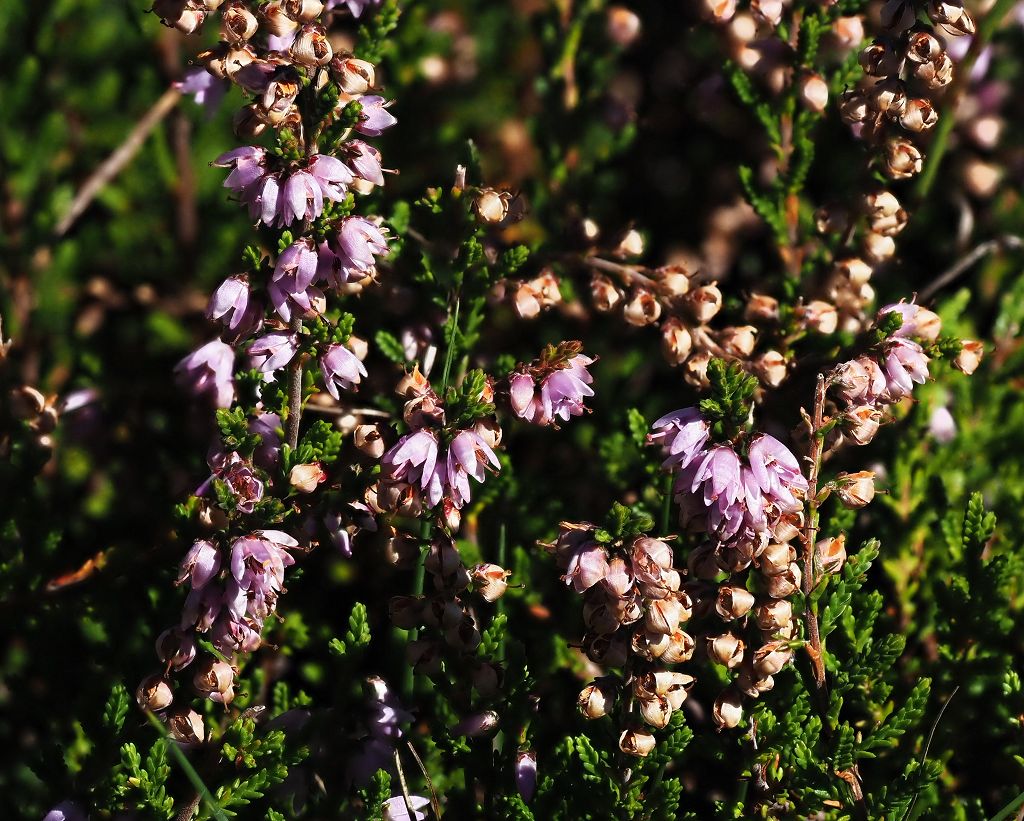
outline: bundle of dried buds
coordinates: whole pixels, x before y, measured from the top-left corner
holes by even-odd
[[[666,541],[635,533],[613,540],[598,541],[598,530],[591,524],[562,523],[559,537],[552,548],[559,566],[566,571],[562,579],[584,598],[584,618],[588,629],[582,644],[588,657],[600,666],[624,668],[622,681],[607,676],[583,688],[578,701],[580,711],[586,718],[598,718],[613,711],[617,702],[625,728],[620,739],[620,749],[629,754],[646,755],[653,746],[653,736],[640,728],[640,721],[656,729],[666,727],[674,710],[679,710],[695,678],[667,668],[690,660],[695,650],[695,639],[683,629],[693,613],[693,604],[682,584],[682,574],[673,567],[673,551]],[[621,707],[628,697],[630,709]]]

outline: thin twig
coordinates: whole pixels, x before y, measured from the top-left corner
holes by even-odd
[[[593,256],[583,257],[583,263],[594,269],[613,274],[623,279],[627,285],[641,284],[651,288],[656,288],[656,284],[653,279],[643,274],[637,267],[614,262]]]
[[[411,801],[411,797],[401,761],[400,753],[396,747],[393,754],[402,793],[409,819],[411,820],[416,818],[416,812]]]
[[[1024,239],[1016,235],[1005,235],[981,243],[940,275],[919,293],[918,301],[922,303],[927,302],[940,290],[954,281],[967,271],[977,262],[986,256],[997,251],[1008,250],[1019,250],[1024,248]]]
[[[937,728],[949,704],[960,688],[960,685],[956,685],[944,703],[931,727],[930,732],[921,756],[921,767],[925,764],[931,744]],[[906,819],[911,817],[911,812],[915,804],[920,791],[919,789],[915,793],[911,802],[902,818]]]
[[[296,353],[288,367],[288,415],[286,429],[286,437],[289,448],[293,450],[297,447],[302,410],[302,392],[303,370],[301,357]],[[297,334],[301,328],[301,321],[300,317],[294,317],[290,324],[290,329],[293,334]]]
[[[441,814],[439,800],[430,775],[422,760],[411,741],[407,741],[407,745],[419,767],[426,781],[431,797],[431,803],[435,816],[440,820]]]
[[[93,173],[86,181],[76,195],[70,206],[55,228],[55,236],[60,237],[65,235],[101,190],[119,174],[140,149],[149,134],[177,104],[181,96],[181,92],[173,87],[168,89],[146,113],[129,134],[124,141]]]
[[[805,522],[802,583],[805,600],[804,616],[808,635],[808,651],[811,658],[817,691],[823,710],[827,712],[827,699],[824,662],[816,607],[812,604],[811,595],[817,584],[815,548],[818,526],[818,483],[824,439],[824,408],[827,383],[824,375],[819,373],[815,393],[813,415],[811,422],[811,451],[809,455],[810,466],[808,480],[807,513]]]

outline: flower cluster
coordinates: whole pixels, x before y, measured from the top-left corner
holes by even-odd
[[[521,366],[508,379],[510,405],[515,415],[531,423],[543,426],[557,426],[557,420],[567,421],[572,417],[581,415],[587,410],[584,404],[586,398],[595,395],[591,386],[593,379],[587,369],[595,360],[581,353],[583,347],[577,341],[547,347],[539,361],[529,366]]]

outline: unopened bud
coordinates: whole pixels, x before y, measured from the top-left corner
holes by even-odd
[[[666,664],[677,664],[686,662],[692,658],[695,648],[695,642],[692,636],[682,630],[676,630],[669,638],[669,642],[659,659]]]
[[[683,608],[680,602],[674,598],[661,599],[650,603],[645,618],[645,624],[650,632],[669,635],[675,632],[679,626],[683,613]]]
[[[834,306],[821,300],[815,300],[796,307],[795,314],[797,319],[805,329],[826,335],[834,333],[838,326],[838,312]]]
[[[917,148],[907,140],[901,139],[894,139],[887,142],[885,148],[885,171],[892,179],[905,179],[913,176],[921,171],[923,159]]]
[[[769,350],[753,361],[753,368],[755,373],[762,382],[769,387],[777,387],[782,384],[788,374],[788,369],[786,360],[780,352],[773,350]]]
[[[205,661],[199,668],[193,676],[193,685],[199,693],[213,701],[227,705],[234,699],[234,671],[230,664],[221,660],[212,658]]]
[[[740,618],[747,614],[754,605],[755,599],[753,595],[743,587],[732,585],[724,585],[719,588],[715,606],[716,611],[723,620],[730,620]]]
[[[160,711],[170,706],[173,701],[173,691],[168,680],[160,674],[155,674],[143,679],[136,691],[136,700],[139,707],[144,710],[155,711]]]
[[[779,316],[779,304],[778,300],[771,296],[760,294],[752,294],[748,300],[744,310],[744,318],[749,321],[758,321],[773,322],[778,320]]]
[[[301,493],[312,493],[320,483],[326,481],[327,475],[318,462],[296,465],[290,470],[289,479],[291,486]]]
[[[881,418],[881,411],[870,405],[852,407],[847,410],[843,422],[843,432],[858,445],[865,445],[872,441],[879,429]]]
[[[298,64],[309,67],[320,66],[329,63],[333,57],[333,50],[327,37],[325,29],[321,26],[313,24],[304,24],[300,30],[290,50],[291,58]]]
[[[984,347],[981,342],[972,340],[961,340],[961,350],[954,360],[954,366],[963,373],[968,375],[973,374],[979,365],[983,356],[984,351]]]
[[[742,719],[743,711],[743,696],[737,689],[729,688],[720,694],[714,703],[712,713],[713,719],[718,729],[730,729],[736,727]]]
[[[623,294],[608,277],[602,274],[595,274],[591,280],[590,286],[592,299],[597,310],[603,312],[610,312],[623,298]]]
[[[356,426],[353,432],[353,443],[360,452],[373,459],[378,459],[384,454],[385,444],[380,426],[373,424],[363,424]]]
[[[870,261],[877,264],[885,261],[891,258],[895,253],[896,248],[895,241],[891,236],[870,232],[865,235],[863,242],[865,254]]]
[[[686,297],[686,303],[694,318],[698,324],[705,324],[721,311],[723,297],[721,292],[714,283],[706,285],[701,286],[689,292]]]
[[[723,329],[718,335],[719,344],[729,355],[739,358],[746,358],[752,353],[756,344],[757,329],[751,325],[730,327]]]
[[[331,63],[331,69],[343,93],[354,95],[365,94],[375,86],[375,66],[367,61],[351,57],[335,57]]]
[[[908,41],[906,53],[907,59],[913,63],[920,64],[934,61],[944,54],[943,46],[935,36],[925,31],[912,33]]]
[[[249,40],[256,32],[258,28],[258,22],[256,16],[250,11],[238,0],[228,3],[221,12],[221,40],[230,43],[241,43]]]
[[[926,8],[927,14],[934,24],[941,26],[952,35],[974,35],[976,28],[975,22],[972,16],[963,6],[960,0],[931,0]]]
[[[183,705],[167,716],[167,727],[173,739],[186,747],[191,747],[201,745],[205,738],[205,729],[202,717],[197,711]]]
[[[929,100],[922,98],[913,98],[908,101],[905,109],[899,119],[900,125],[907,130],[916,133],[932,128],[938,120],[938,115]]]
[[[619,744],[620,749],[624,754],[640,757],[646,757],[656,747],[656,741],[653,735],[646,731],[638,729],[627,729],[620,735]]]
[[[832,575],[838,574],[842,570],[847,558],[847,552],[845,546],[845,534],[841,534],[837,537],[822,539],[815,546],[818,562],[823,572]]]
[[[914,67],[914,76],[926,83],[929,89],[936,90],[944,87],[952,81],[954,73],[954,65],[948,54],[943,53],[932,61],[919,64]]]
[[[869,111],[867,100],[864,95],[859,92],[851,90],[847,90],[841,94],[839,108],[841,117],[846,124],[851,125],[864,122],[869,117]]]
[[[640,232],[635,229],[630,229],[621,239],[615,251],[616,256],[639,256],[643,254],[644,250],[644,241]]]
[[[793,653],[786,641],[770,642],[755,650],[753,657],[753,669],[759,676],[772,676],[778,673],[791,660]]]
[[[297,30],[299,24],[287,14],[281,1],[274,1],[269,3],[262,7],[262,12],[265,30],[273,36],[283,38],[287,37]]]
[[[284,0],[284,9],[289,16],[303,23],[311,22],[321,15],[324,9],[324,3],[319,0]]]
[[[508,211],[509,195],[504,192],[500,192],[490,188],[481,190],[473,202],[473,208],[479,220],[485,224],[497,224],[506,218]]]
[[[645,722],[658,729],[666,727],[671,719],[672,707],[667,697],[655,695],[639,701],[641,715]]]
[[[608,9],[606,20],[606,32],[610,40],[621,47],[627,47],[636,41],[640,34],[641,28],[641,22],[639,16],[631,10],[622,6],[613,6]]]
[[[810,111],[817,113],[824,111],[828,102],[828,85],[819,74],[808,74],[801,79],[800,92],[800,98],[803,105]]]
[[[769,632],[777,631],[786,627],[791,623],[793,618],[792,605],[789,600],[782,599],[780,600],[771,600],[758,605],[753,612],[756,623],[761,630]]]
[[[705,637],[705,648],[708,656],[712,661],[725,666],[729,669],[734,669],[742,662],[745,648],[744,643],[740,638],[730,633]]]
[[[867,506],[872,500],[875,494],[874,473],[870,471],[860,471],[852,473],[840,473],[837,478],[837,492],[844,506],[851,509],[858,509]]]
[[[859,56],[859,62],[866,74],[876,77],[887,77],[898,73],[901,61],[899,56],[893,49],[882,42],[876,41],[863,49]]]
[[[616,697],[616,689],[609,683],[603,680],[597,680],[586,687],[580,692],[577,703],[580,712],[585,718],[594,719],[605,716],[613,707]]]
[[[655,323],[660,316],[662,308],[658,299],[651,291],[643,287],[639,287],[634,292],[632,296],[625,305],[623,311],[623,317],[629,323],[636,326],[643,326]]]

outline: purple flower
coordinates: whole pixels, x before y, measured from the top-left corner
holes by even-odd
[[[211,640],[215,647],[223,653],[228,654],[239,652],[253,652],[259,648],[261,644],[260,633],[247,623],[233,620],[225,614],[216,620],[211,629]]]
[[[941,406],[937,406],[932,412],[929,418],[928,429],[931,436],[938,442],[942,444],[947,444],[956,438],[957,429],[955,421],[948,408]]]
[[[318,262],[317,253],[311,241],[306,238],[293,243],[281,253],[275,265],[272,281],[279,280],[290,274],[293,278],[298,288],[305,290],[316,280]]]
[[[413,810],[413,817],[409,815],[408,809],[404,795],[400,795],[391,798],[383,803],[382,808],[384,821],[424,821],[426,814],[419,811],[429,805],[431,801],[424,797],[412,795],[409,798],[409,805]],[[357,2],[361,2],[366,0],[348,0],[350,6]]]
[[[200,496],[208,494],[215,479],[225,482],[235,498],[238,511],[245,513],[252,513],[257,502],[263,497],[263,483],[255,475],[251,466],[237,453],[233,452],[229,454],[215,453],[209,460],[214,473],[196,490],[195,495]]]
[[[748,459],[752,480],[765,495],[768,502],[776,504],[785,512],[795,512],[803,508],[794,493],[804,494],[808,489],[808,483],[802,472],[798,461],[791,451],[775,438],[766,434],[760,434],[752,442],[748,451]]]
[[[387,239],[381,229],[371,221],[361,217],[349,217],[342,221],[337,237],[337,254],[342,260],[344,266],[362,273],[369,273],[374,269],[376,256],[388,253]]]
[[[213,340],[182,359],[176,366],[174,370],[177,382],[181,387],[197,396],[209,396],[218,408],[229,408],[234,398],[233,372],[235,354],[231,347],[219,340]]]
[[[383,131],[397,123],[397,119],[386,110],[387,103],[383,97],[375,95],[369,95],[358,98],[362,108],[360,121],[355,125],[355,129],[366,136],[379,136]]]
[[[462,430],[454,437],[449,447],[447,459],[447,481],[450,491],[449,495],[457,509],[461,509],[470,499],[469,475],[481,483],[485,480],[485,469],[488,462],[496,470],[500,469],[500,463],[494,452],[476,432],[471,430]]]
[[[353,17],[359,18],[364,10],[370,6],[379,5],[382,0],[327,0],[326,9],[329,10],[336,8],[342,5],[346,5]]]
[[[307,167],[309,172],[320,186],[323,196],[328,199],[337,202],[344,200],[348,184],[352,182],[354,178],[352,171],[338,159],[332,156],[318,154],[311,157]]]
[[[258,368],[263,374],[270,374],[288,364],[298,351],[298,341],[296,336],[286,331],[272,331],[255,340],[249,347],[248,352],[253,360],[254,367]]]
[[[267,292],[276,313],[285,321],[289,323],[293,315],[305,316],[323,309],[323,294],[318,288],[311,286],[302,287],[297,281],[295,273],[290,273],[270,282]]]
[[[222,185],[230,189],[243,198],[247,198],[252,188],[260,186],[267,174],[265,149],[255,146],[243,146],[226,152],[213,161],[212,165],[219,167],[227,167],[232,169]]]
[[[282,185],[277,205],[276,225],[285,226],[297,221],[314,220],[322,213],[324,200],[322,188],[314,176],[307,171],[297,171],[286,178]]]
[[[197,540],[181,562],[179,575],[176,581],[177,585],[183,583],[187,577],[190,581],[192,588],[201,588],[206,586],[219,572],[221,565],[221,558],[220,551],[212,542],[204,540]]]
[[[385,477],[394,482],[405,482],[413,485],[418,484],[422,489],[427,490],[432,481],[437,481],[441,477],[435,477],[435,468],[438,464],[438,442],[435,434],[424,429],[405,435],[382,456],[382,470]]]
[[[514,413],[529,422],[540,425],[551,425],[557,417],[567,422],[571,416],[580,416],[586,409],[584,399],[595,394],[590,385],[593,380],[586,368],[595,360],[580,353],[571,359],[564,366],[550,373],[541,380],[539,394],[534,377],[525,372],[514,373],[509,379],[510,403]]]
[[[562,580],[568,585],[572,586],[576,592],[581,593],[589,589],[608,576],[609,568],[606,551],[599,544],[592,542],[587,542],[576,549],[569,560],[566,574],[562,576]]]
[[[54,807],[44,816],[43,821],[87,821],[87,815],[76,802],[65,800]]]
[[[256,415],[249,423],[249,432],[260,435],[261,441],[253,455],[254,464],[269,470],[279,463],[282,443],[280,434],[278,432],[282,427],[282,422],[278,414],[263,412]]]
[[[232,332],[238,332],[241,327],[251,325],[253,317],[250,309],[251,291],[247,275],[235,275],[224,280],[211,297],[207,310],[207,317],[213,321],[220,321]],[[262,316],[258,315],[258,322],[262,324]]]
[[[228,81],[215,77],[203,67],[191,67],[186,69],[181,80],[172,84],[184,95],[192,96],[195,103],[206,109],[208,115],[212,117],[230,85]]]
[[[865,355],[855,360],[841,364],[837,383],[840,395],[847,403],[857,405],[872,405],[886,393],[886,376],[876,361]]]
[[[701,453],[710,435],[709,425],[697,408],[689,407],[668,414],[655,421],[647,438],[648,444],[657,444],[662,447],[666,458],[662,466],[668,469],[678,470],[686,467]]]
[[[911,394],[914,383],[922,384],[928,379],[928,365],[929,359],[919,344],[908,339],[896,338],[889,341],[885,346],[883,368],[886,378],[886,397],[893,402]]]
[[[193,628],[200,632],[205,632],[210,629],[220,613],[222,606],[222,592],[217,585],[208,585],[201,588],[192,588],[186,598],[179,627],[183,630]]]
[[[380,151],[360,140],[351,140],[344,145],[348,164],[355,176],[368,182],[378,185],[384,185]]]
[[[537,783],[537,763],[536,754],[531,751],[522,751],[517,754],[514,776],[517,789],[524,802],[529,803],[535,795]]]
[[[340,399],[339,388],[348,390],[360,382],[361,377],[367,376],[367,372],[363,364],[353,352],[345,346],[340,344],[329,345],[320,360],[320,364],[326,387],[330,395],[336,400]]]

